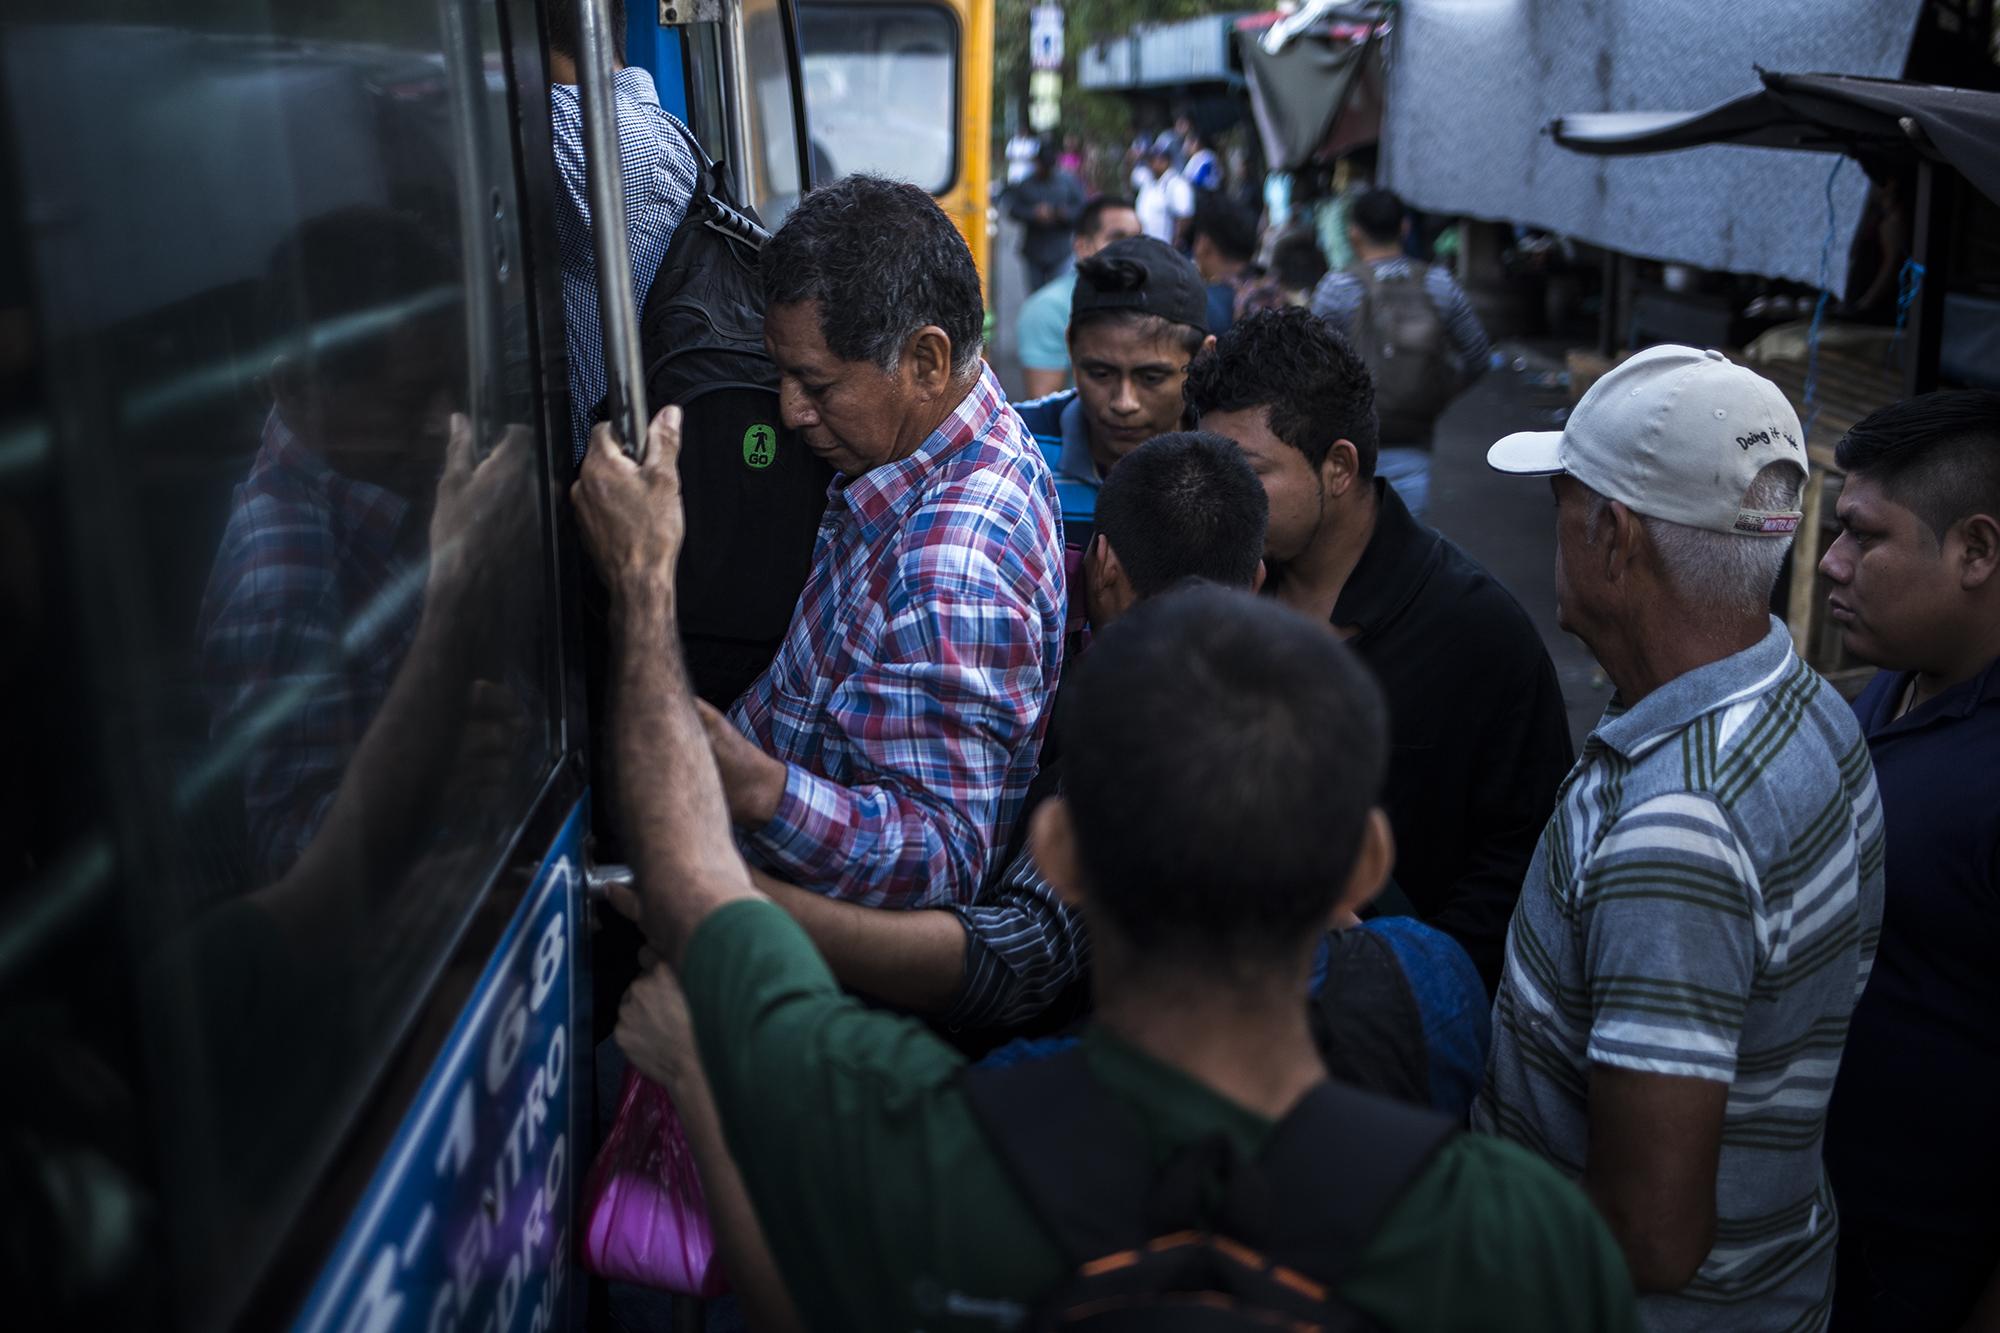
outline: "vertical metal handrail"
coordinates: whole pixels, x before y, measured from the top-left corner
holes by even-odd
[[[467,409],[476,453],[483,455],[500,428],[500,406],[497,373],[502,355],[493,250],[496,222],[497,195],[488,184],[487,157],[489,137],[485,101],[487,90],[479,35],[462,0],[438,0],[457,153],[456,172],[463,280],[468,382]]]
[[[647,413],[626,217],[611,70],[614,47],[605,0],[580,0],[577,62],[593,240],[596,262],[610,420],[626,454],[639,462],[645,457]]]
[[[722,68],[725,162],[740,199],[756,209],[764,202],[759,185],[759,164],[752,161],[755,133],[751,117],[752,99],[757,95],[750,65],[744,5],[740,0],[728,0],[722,12],[720,52]]]

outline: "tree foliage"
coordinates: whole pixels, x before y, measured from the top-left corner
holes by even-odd
[[[1078,54],[1093,45],[1125,35],[1136,25],[1167,23],[1208,14],[1234,12],[1257,6],[1216,0],[1066,0],[1063,121],[1080,133],[1101,139],[1129,133],[1129,116],[1122,98],[1079,92],[1075,74]],[[995,0],[994,133],[998,141],[1013,131],[1008,112],[1017,107],[1025,113],[1029,72],[1029,12],[1042,0]]]

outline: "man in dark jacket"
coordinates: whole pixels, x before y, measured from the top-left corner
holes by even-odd
[[[1008,215],[1022,226],[1021,256],[1026,272],[1025,291],[1037,291],[1051,281],[1071,262],[1071,238],[1076,219],[1086,202],[1083,187],[1076,178],[1058,167],[1059,150],[1051,140],[1040,145],[1034,173],[1011,189]]]

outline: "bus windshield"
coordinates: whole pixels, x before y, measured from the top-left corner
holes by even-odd
[[[930,5],[821,3],[799,5],[800,45],[817,175],[825,181],[864,170],[915,183],[936,195],[950,189],[958,174],[956,95],[960,39],[957,22],[949,9]]]

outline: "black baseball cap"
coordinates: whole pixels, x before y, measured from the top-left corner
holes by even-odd
[[[1144,236],[1119,240],[1078,264],[1071,308],[1070,328],[1086,313],[1105,310],[1132,310],[1158,316],[1168,321],[1208,332],[1208,292],[1193,262],[1154,237]]]

